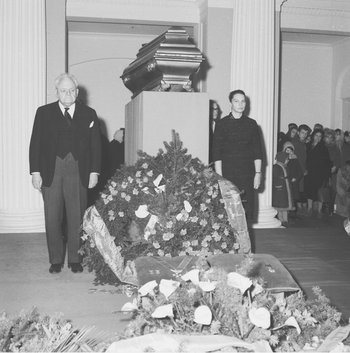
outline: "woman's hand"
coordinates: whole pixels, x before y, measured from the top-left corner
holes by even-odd
[[[261,177],[261,172],[259,173],[255,173],[254,180],[254,189],[258,189],[260,187],[261,181],[262,175]]]

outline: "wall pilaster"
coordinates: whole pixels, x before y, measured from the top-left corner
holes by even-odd
[[[44,223],[42,199],[41,194],[32,187],[29,172],[28,154],[30,137],[36,108],[46,102],[46,63],[45,40],[45,0],[33,0],[29,1],[13,0],[1,0],[0,5],[0,33],[2,34],[0,44],[0,75],[1,79],[0,88],[1,103],[0,108],[0,159],[1,163],[0,182],[0,232],[4,233],[44,231]]]
[[[250,103],[250,109],[249,114],[251,118],[255,119],[260,127],[265,151],[264,170],[264,181],[263,190],[259,194],[259,209],[255,228],[275,228],[280,226],[280,221],[275,218],[276,212],[272,205],[272,167],[274,160],[274,131],[275,95],[275,0],[234,0],[233,13],[231,84],[231,89],[243,89],[249,97]]]

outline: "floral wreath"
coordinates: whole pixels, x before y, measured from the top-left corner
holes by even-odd
[[[240,247],[235,230],[230,224],[221,194],[217,175],[197,159],[186,153],[187,149],[183,148],[178,134],[173,130],[173,138],[170,143],[164,142],[166,151],[160,149],[155,157],[139,151],[139,158],[134,166],[122,166],[107,183],[105,189],[101,194],[95,205],[109,232],[114,238],[115,244],[121,248],[121,253],[125,260],[133,260],[139,256],[205,256],[223,253],[235,253],[239,252]],[[104,263],[96,249],[92,238],[86,234],[82,237],[86,241],[80,252],[85,255],[84,263],[88,265],[89,269],[100,273]]]

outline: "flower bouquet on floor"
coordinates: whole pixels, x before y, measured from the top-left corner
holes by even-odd
[[[52,316],[40,314],[36,308],[27,311],[23,310],[19,314],[9,315],[3,312],[0,318],[0,351],[4,352],[100,352],[105,351],[108,347],[116,338],[115,336],[98,330],[94,327],[87,327],[79,328],[75,326],[69,321],[62,318],[63,314],[56,314]]]
[[[322,352],[337,351],[349,351],[346,340],[350,331],[350,325],[341,326],[341,314],[332,306],[319,288],[313,288],[315,299],[307,300],[300,291],[292,293],[275,293],[266,289],[263,278],[256,276],[258,265],[251,256],[246,256],[245,260],[232,272],[228,273],[221,268],[209,268],[197,267],[173,280],[164,279],[148,282],[139,288],[132,301],[124,305],[120,310],[132,316],[132,320],[122,335],[123,339],[113,343],[106,352],[118,352],[127,349],[129,353],[146,351],[159,352],[199,352],[226,351],[283,352],[318,351]]]

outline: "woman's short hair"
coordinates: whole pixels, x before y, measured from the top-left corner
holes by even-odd
[[[230,102],[231,102],[234,96],[234,95],[239,94],[244,95],[242,96],[246,97],[246,95],[244,91],[240,89],[235,90],[231,91],[228,97]]]
[[[304,124],[300,124],[302,125],[299,125],[298,129],[299,133],[302,129],[303,130],[308,132],[308,135],[311,131],[311,129],[308,125]]]
[[[322,140],[324,137],[324,130],[319,128],[317,128],[313,130],[311,136],[311,141],[313,141],[314,136],[318,133],[322,134],[321,135]]]
[[[335,131],[331,129],[327,128],[325,129],[324,130],[324,137],[328,137],[332,139],[333,140],[335,140]]]

